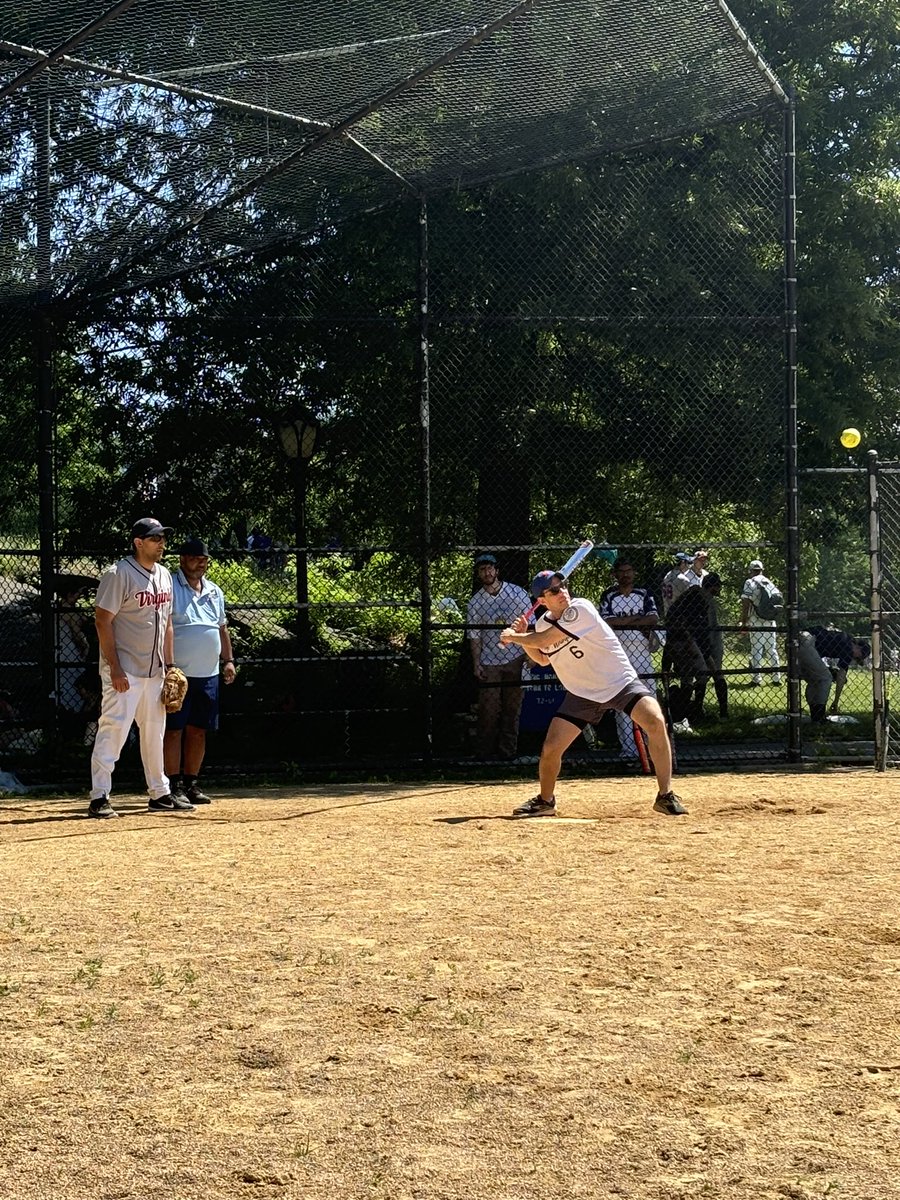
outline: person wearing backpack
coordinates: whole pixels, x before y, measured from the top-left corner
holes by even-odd
[[[763,572],[763,563],[756,558],[748,564],[749,575],[744,584],[741,596],[741,631],[749,633],[749,667],[752,674],[751,682],[754,687],[762,684],[761,669],[765,658],[774,671],[768,678],[775,685],[781,684],[780,663],[776,640],[775,625],[783,611],[783,596],[777,587]]]

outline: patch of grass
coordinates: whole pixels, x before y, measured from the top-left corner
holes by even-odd
[[[455,1024],[476,1029],[482,1029],[484,1022],[484,1018],[474,1009],[469,1008],[465,1009],[457,1009],[451,1015],[451,1019]]]
[[[20,989],[20,985],[12,983],[7,980],[0,980],[0,999],[15,995]]]
[[[196,981],[198,977],[197,973],[189,963],[181,965],[174,973],[175,978],[179,980],[181,984],[180,991],[184,991],[190,988]]]
[[[93,989],[96,985],[99,979],[103,961],[102,957],[86,959],[84,963],[75,970],[74,978],[75,982],[83,983],[87,990]]]

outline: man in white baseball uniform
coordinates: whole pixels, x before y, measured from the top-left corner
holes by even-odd
[[[612,571],[617,583],[602,593],[598,607],[599,615],[615,632],[633,668],[650,689],[653,685],[647,680],[654,670],[650,649],[649,635],[659,623],[655,601],[649,590],[635,586],[635,568],[627,558],[621,556],[613,562]],[[631,760],[639,758],[634,736],[634,723],[629,715],[618,710],[615,715],[622,757]]]
[[[95,618],[100,650],[101,712],[91,760],[92,784],[88,817],[107,818],[119,816],[109,803],[113,771],[133,722],[137,724],[150,811],[194,810],[189,801],[172,799],[163,761],[165,718],[162,687],[166,667],[174,664],[171,612],[173,579],[161,561],[170,529],[154,517],[137,520],[132,530],[134,553],[103,571],[97,588]]]
[[[627,714],[646,734],[658,784],[654,810],[670,815],[683,815],[686,811],[671,788],[672,768],[671,748],[661,707],[649,688],[639,679],[615,633],[600,616],[591,601],[571,597],[561,576],[552,570],[540,571],[532,581],[532,594],[545,607],[532,632],[527,632],[527,621],[521,616],[499,636],[502,645],[520,645],[531,660],[543,666],[551,664],[567,692],[549,727],[542,749],[539,768],[540,794],[514,810],[514,816],[524,817],[556,815],[555,789],[564,752],[588,723],[596,723],[608,709]]]
[[[685,575],[688,581],[689,586],[701,586],[704,578],[708,575],[708,563],[709,559],[708,552],[701,548],[695,551],[690,563],[685,571]]]
[[[501,629],[527,610],[530,603],[527,593],[519,586],[500,580],[496,556],[486,553],[476,557],[475,566],[480,586],[467,604],[468,635],[473,661],[473,671],[479,686],[478,697],[477,750],[480,757],[514,758],[517,752],[518,732],[522,698],[521,679],[525,656],[516,646],[501,646],[499,638]]]
[[[693,561],[692,556],[684,552],[679,552],[675,555],[676,565],[664,576],[661,588],[663,615],[667,614],[669,609],[691,585],[686,573]]]
[[[762,618],[757,611],[760,595],[760,585],[770,583],[764,574],[761,560],[755,559],[748,564],[749,575],[744,584],[741,596],[741,631],[749,633],[749,664],[752,675],[751,682],[754,687],[762,684],[761,669],[765,658],[776,671],[769,678],[773,685],[781,684],[780,663],[777,646],[774,620]]]

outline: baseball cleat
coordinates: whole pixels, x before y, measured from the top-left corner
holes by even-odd
[[[119,816],[109,803],[108,799],[105,795],[98,798],[90,800],[88,812],[88,817],[102,819],[115,818]]]
[[[160,811],[171,812],[175,810],[176,805],[171,795],[166,795],[159,797],[150,799],[148,803],[148,811]]]
[[[665,795],[658,794],[655,802],[653,806],[654,810],[669,815],[687,815],[688,811],[683,806],[680,798],[675,793],[670,791]]]
[[[515,808],[512,815],[518,817],[551,816],[557,815],[555,796],[549,801],[544,801],[539,795]]]

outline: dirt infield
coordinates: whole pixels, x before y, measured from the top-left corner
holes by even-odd
[[[512,822],[506,814],[533,791],[527,784],[359,785],[225,797],[193,816],[147,815],[140,797],[116,798],[125,819],[108,823],[83,820],[84,801],[0,801],[0,1194],[15,1200],[212,1200],[220,1198],[506,1200],[582,1197],[875,1200],[900,1195],[900,860],[896,777],[857,772],[699,776],[678,781],[691,815],[674,819],[651,814],[652,788],[644,780],[566,781],[559,789],[562,818]]]

